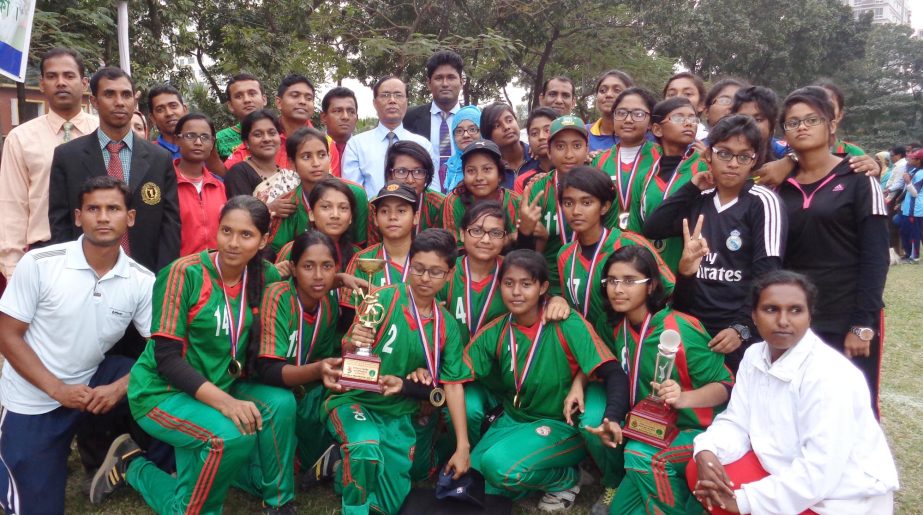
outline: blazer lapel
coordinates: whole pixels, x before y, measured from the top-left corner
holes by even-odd
[[[95,131],[85,137],[86,143],[83,148],[84,156],[83,163],[87,173],[87,177],[106,175],[107,171],[99,139]]]
[[[131,166],[129,178],[129,186],[132,193],[136,192],[139,187],[143,183],[149,168],[149,150],[142,140],[136,137],[132,151]]]

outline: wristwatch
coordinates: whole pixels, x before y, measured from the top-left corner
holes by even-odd
[[[738,334],[742,342],[746,342],[750,339],[751,335],[750,330],[748,326],[743,324],[734,324],[729,327],[734,329]]]
[[[875,331],[871,328],[867,327],[854,326],[849,330],[854,334],[859,337],[859,339],[865,342],[869,342],[873,339],[875,335]]]

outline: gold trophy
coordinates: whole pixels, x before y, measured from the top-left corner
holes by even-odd
[[[342,374],[338,383],[348,388],[366,390],[380,393],[382,389],[378,382],[380,373],[381,359],[372,353],[370,347],[357,347],[355,351],[346,353],[343,357]],[[376,332],[385,315],[384,307],[379,301],[378,293],[374,289],[371,278],[374,274],[384,269],[386,262],[382,259],[358,258],[357,267],[369,276],[369,291],[364,294],[360,288],[356,293],[362,300],[360,307],[361,313],[357,313],[357,317],[361,325]]]
[[[677,422],[677,412],[667,405],[652,392],[648,397],[638,402],[632,409],[628,416],[623,431],[625,436],[632,439],[647,443],[659,448],[668,448],[678,433]],[[676,330],[668,329],[661,333],[655,365],[654,381],[660,384],[671,378],[672,371],[681,340],[680,334]]]

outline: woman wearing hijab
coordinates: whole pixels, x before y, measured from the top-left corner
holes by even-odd
[[[447,168],[445,184],[445,191],[452,191],[462,180],[463,176],[461,154],[465,147],[473,141],[481,138],[480,131],[480,123],[481,111],[477,106],[472,105],[462,107],[454,116],[451,124],[452,138],[452,155],[446,164]]]

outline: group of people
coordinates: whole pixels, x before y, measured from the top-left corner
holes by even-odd
[[[158,513],[218,513],[231,486],[260,499],[265,513],[296,513],[296,497],[330,479],[346,514],[399,512],[414,483],[436,478],[437,494],[488,503],[492,496],[520,499],[537,493],[540,511],[569,510],[588,479],[603,484],[592,513],[890,513],[899,480],[877,416],[884,325],[882,296],[888,268],[888,212],[879,162],[836,136],[845,101],[828,81],[797,89],[781,100],[772,90],[730,78],[707,86],[691,72],[677,73],[656,96],[618,69],[602,73],[595,88],[596,122],[572,115],[577,95],[568,77],[552,77],[522,127],[510,105],[460,106],[464,61],[451,50],[435,52],[425,64],[431,102],[409,109],[407,84],[397,76],[382,77],[372,88],[378,126],[356,135],[357,97],[348,88],[334,87],[321,100],[322,131],[312,125],[317,89],[307,77],[292,74],[280,81],[271,111],[262,82],[250,74],[235,74],[226,85],[227,106],[240,123],[218,131],[206,115],[189,112],[180,92],[168,84],[147,91],[150,118],[136,110],[139,95],[130,75],[106,66],[87,79],[79,53],[58,47],[41,58],[41,85],[51,112],[12,130],[0,161],[0,265],[9,283],[0,300],[0,351],[6,360],[0,379],[0,503],[8,513],[63,513],[70,444],[75,435],[92,502],[101,502],[126,482]],[[658,443],[623,432],[626,418],[645,400],[675,415],[676,432]],[[365,387],[344,379],[344,356],[377,362]],[[675,333],[680,341],[672,371],[659,379],[655,366]],[[86,87],[98,119],[80,107]],[[148,119],[159,134],[151,143]]]

